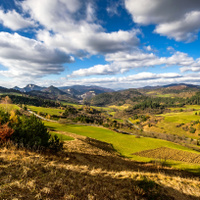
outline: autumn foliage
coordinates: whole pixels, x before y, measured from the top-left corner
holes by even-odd
[[[1,125],[0,126],[0,141],[3,141],[4,142],[9,140],[11,136],[14,132],[14,130],[8,126],[8,123],[5,124]]]

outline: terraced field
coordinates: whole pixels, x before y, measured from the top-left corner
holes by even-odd
[[[143,157],[154,158],[158,159],[171,160],[179,161],[184,162],[196,164],[200,164],[200,154],[190,152],[186,151],[179,150],[177,149],[173,149],[165,147],[160,147],[160,148],[148,150],[143,151],[135,153],[133,154],[135,155]]]

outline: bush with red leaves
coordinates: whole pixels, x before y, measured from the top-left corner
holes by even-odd
[[[4,142],[9,140],[11,136],[14,132],[14,130],[8,126],[8,123],[1,125],[0,126],[0,142]]]

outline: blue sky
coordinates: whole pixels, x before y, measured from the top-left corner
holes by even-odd
[[[199,29],[200,31],[200,1],[196,0],[110,0],[24,0],[0,0],[0,86],[11,87],[18,86],[23,87],[27,84],[31,83],[43,86],[65,86],[78,84],[89,85],[97,85],[114,89],[121,88],[130,88],[178,83],[199,84],[200,80]]]

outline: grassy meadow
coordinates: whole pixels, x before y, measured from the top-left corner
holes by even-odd
[[[12,110],[20,110],[20,107],[14,104],[0,104],[0,109],[3,109],[9,112]]]
[[[50,135],[56,135],[64,141],[64,150],[55,154],[51,154],[50,152],[40,153],[21,148],[20,149],[11,144],[4,146],[0,146],[0,199],[47,199],[51,200],[62,199],[74,200],[78,199],[97,200],[103,199],[107,200],[112,199],[149,200],[147,199],[158,200],[164,199],[173,200],[198,200],[200,196],[200,164],[193,164],[193,158],[200,158],[200,153],[169,141],[158,139],[118,133],[104,127],[77,125],[79,124],[69,125],[44,121],[44,123],[50,130]],[[193,116],[200,117],[195,115],[195,111],[189,111],[178,118],[174,113],[169,113],[158,117],[166,120],[165,123],[180,123],[181,120],[185,120],[185,123],[189,123]],[[28,108],[36,112],[43,112],[52,115],[60,115],[64,110],[58,109],[29,106]],[[11,109],[18,108],[13,105],[9,105]],[[187,158],[191,155],[189,162],[184,162]],[[171,157],[178,160],[167,159]],[[189,112],[192,116],[187,117]]]
[[[200,106],[185,106],[180,112],[180,108],[179,110],[173,110],[173,112],[158,115],[154,118],[159,120],[158,121],[155,126],[154,125],[150,127],[146,126],[144,128],[145,131],[156,132],[160,133],[173,134],[181,136],[190,137],[188,138],[198,139],[200,134],[200,127],[199,123],[195,123],[200,119],[199,111],[198,110]],[[190,132],[190,131],[191,126],[192,127],[196,129],[195,133]],[[190,111],[194,109],[196,110],[194,111]]]
[[[199,155],[200,153],[197,153],[197,152],[182,146],[171,142],[159,139],[150,138],[146,137],[141,137],[139,138],[133,135],[127,135],[119,133],[117,133],[111,130],[104,128],[96,127],[92,126],[74,125],[65,125],[56,123],[48,122],[44,122],[46,126],[57,131],[67,132],[89,137],[108,143],[112,144],[115,150],[121,154],[123,156],[139,161],[148,162],[154,160],[151,158],[142,157],[138,156],[132,154],[134,153],[146,150],[159,148],[162,147],[166,147],[190,152]],[[176,166],[177,168],[186,169],[191,171],[200,173],[199,168],[200,170],[200,165],[190,164],[185,163],[181,162],[171,161],[172,160],[168,161],[169,166],[170,165]]]
[[[138,199],[145,200],[167,200],[198,200],[200,196],[200,181],[198,177],[187,172],[169,168],[164,166],[153,163],[139,163],[126,158],[120,157],[113,152],[102,150],[108,146],[98,141],[89,141],[83,136],[73,135],[77,140],[65,141],[66,149],[58,155],[44,154],[40,154],[36,152],[32,152],[28,150],[18,149],[12,146],[8,148],[0,147],[0,159],[1,163],[0,168],[1,172],[0,189],[0,199],[14,199],[33,199],[38,200],[42,199],[57,200],[95,200],[123,199],[134,200]]]
[[[46,113],[50,115],[57,115],[58,116],[60,115],[65,111],[61,109],[51,108],[38,107],[34,106],[27,106],[27,108],[34,112],[39,113]]]

